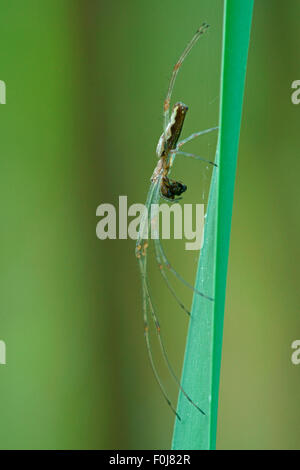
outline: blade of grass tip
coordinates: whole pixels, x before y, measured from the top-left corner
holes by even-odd
[[[182,376],[182,385],[192,398],[205,412],[206,416],[201,415],[188,402],[181,392],[179,395],[178,412],[183,421],[175,420],[172,449],[190,450],[195,449],[214,449],[216,445],[217,417],[223,329],[226,282],[234,186],[244,87],[253,6],[254,0],[225,0],[224,7],[223,40],[221,84],[220,129],[217,153],[217,160],[219,167],[214,169],[211,183],[205,228],[204,242],[200,257],[195,285],[201,292],[209,293],[215,300],[211,302],[195,294],[193,302]]]

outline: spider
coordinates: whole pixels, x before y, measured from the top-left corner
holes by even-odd
[[[151,183],[145,206],[145,211],[142,215],[137,239],[135,252],[140,269],[142,281],[143,303],[144,332],[149,359],[156,380],[166,401],[177,418],[181,419],[169,397],[157,371],[153,358],[149,335],[149,310],[156,329],[158,339],[163,357],[170,372],[177,385],[187,399],[201,414],[205,415],[204,411],[194,402],[183,388],[170,363],[163,342],[158,318],[149,290],[147,275],[147,250],[149,243],[145,239],[151,224],[153,236],[156,260],[162,276],[172,294],[182,309],[189,315],[191,314],[178,297],[167,276],[165,268],[174,275],[185,285],[195,293],[213,302],[212,298],[196,289],[183,278],[171,265],[166,256],[159,238],[158,230],[154,222],[157,214],[150,210],[152,206],[157,207],[161,197],[171,203],[179,201],[183,193],[187,190],[187,186],[181,182],[170,179],[169,176],[176,154],[204,161],[217,168],[215,163],[199,156],[181,151],[182,146],[195,138],[218,129],[218,127],[213,127],[193,134],[180,142],[179,139],[188,108],[183,102],[177,102],[173,107],[169,118],[171,96],[179,69],[194,45],[210,26],[204,22],[187,45],[173,69],[167,93],[163,107],[163,132],[158,141],[156,152],[158,161],[151,178]]]

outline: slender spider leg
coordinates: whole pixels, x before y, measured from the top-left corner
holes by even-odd
[[[146,273],[146,257],[142,257],[138,260],[142,279],[143,303],[144,332],[148,355],[153,373],[160,389],[167,403],[177,418],[181,421],[180,415],[176,412],[175,408],[169,398],[160,378],[154,363],[149,335],[149,329],[147,309],[147,300],[148,292],[145,287],[146,283],[145,279]]]
[[[151,229],[153,232],[153,239],[154,243],[156,260],[162,276],[166,283],[169,290],[181,308],[190,316],[191,314],[190,312],[179,298],[176,293],[168,278],[164,269],[164,266],[160,255],[159,248],[157,244],[157,240],[159,239],[159,235],[158,228],[155,222],[155,218],[157,217],[157,214],[151,214]],[[160,190],[159,192],[157,188],[153,195],[152,202],[158,203],[160,197],[167,200],[169,203],[173,203],[182,198],[178,198],[172,201],[168,199],[161,195]]]
[[[166,144],[166,131],[169,119],[169,112],[170,104],[172,93],[178,72],[183,62],[191,50],[194,45],[205,31],[210,26],[204,22],[199,29],[198,29],[193,37],[184,50],[177,62],[173,68],[173,70],[169,84],[166,97],[164,103],[163,109],[164,121],[164,139]]]
[[[176,148],[178,149],[182,146],[186,144],[188,142],[198,137],[206,134],[215,130],[217,130],[219,129],[218,125],[217,127],[213,127],[202,131],[197,132],[192,134],[188,137],[177,143],[177,144]]]
[[[143,304],[144,333],[147,349],[147,351],[153,373],[160,389],[167,403],[176,417],[180,420],[181,419],[172,403],[160,378],[155,365],[153,358],[152,350],[149,336],[148,311],[147,304],[148,306],[148,291],[146,288],[146,276],[147,254],[148,242],[143,240],[145,233],[145,227],[149,232],[151,217],[149,210],[152,202],[157,196],[158,191],[154,183],[152,183],[147,196],[146,206],[146,210],[142,215],[138,237],[136,245],[136,255],[140,270],[142,282]]]
[[[162,276],[166,283],[169,290],[181,308],[189,315],[191,315],[190,311],[186,307],[181,301],[178,297],[166,274],[159,252],[157,245],[157,240],[159,237],[158,227],[155,220],[158,216],[156,212],[152,213],[151,211],[150,219],[150,223],[153,234],[153,238],[155,251],[155,255],[158,266]],[[151,204],[158,204],[161,197],[169,202],[171,202],[169,199],[163,197],[160,192],[159,187],[159,182],[157,188],[153,193],[151,200]],[[172,202],[176,202],[176,199],[172,201]],[[180,199],[182,198],[177,198],[177,200]]]
[[[204,294],[200,291],[187,282],[171,265],[165,254],[164,250],[159,237],[158,228],[155,222],[155,218],[157,217],[157,213],[151,214],[151,229],[154,235],[154,242],[156,257],[160,271],[163,273],[163,263],[167,269],[173,273],[181,282],[192,290],[199,295],[209,300],[213,301],[213,298]],[[160,196],[159,185],[157,185],[157,189],[153,191],[153,195],[151,201],[152,204],[158,204]],[[183,304],[174,292],[174,296],[178,302],[181,307],[189,314],[191,313],[187,310],[185,306],[182,307]],[[167,279],[166,283],[170,291],[174,291],[173,287],[170,285],[170,281]],[[167,276],[164,272],[163,278],[166,280]],[[174,202],[169,200],[168,202]]]
[[[178,142],[175,149],[171,149],[169,152],[171,155],[169,162],[170,168],[171,168],[174,162],[176,154],[177,154],[189,157],[194,157],[194,158],[208,163],[216,167],[218,167],[219,166],[215,163],[203,157],[196,156],[196,155],[180,151],[179,150],[182,146],[194,139],[198,137],[206,134],[215,130],[219,129],[218,125],[217,127],[210,128],[203,131],[201,131],[194,133],[185,139],[181,140],[183,141]]]
[[[136,242],[136,246],[135,253],[138,260],[140,259],[144,250],[145,245],[144,238],[148,236],[150,223],[149,214],[149,209],[154,197],[157,192],[155,182],[152,182],[149,189],[145,205],[146,211],[142,215],[139,230],[138,237]],[[148,243],[146,247],[147,249]]]
[[[164,263],[168,270],[172,272],[183,284],[189,288],[195,293],[201,296],[202,297],[207,299],[211,301],[214,301],[214,297],[213,299],[212,297],[202,293],[202,292],[195,288],[182,277],[173,267],[166,256],[161,242],[159,238],[158,240],[156,240],[161,255]]]
[[[157,245],[157,241],[158,240],[154,239],[155,253],[157,263],[160,270],[161,274],[165,281],[169,290],[181,308],[190,316],[191,314],[190,312],[179,298],[176,293],[165,272],[162,260],[159,253],[159,249]]]
[[[203,161],[216,167],[218,167],[219,166],[215,163],[211,161],[206,159],[206,158],[189,153],[177,150],[178,149],[175,149],[170,151],[171,154],[181,155],[183,156],[192,158]],[[174,159],[173,159],[170,160],[172,166]]]
[[[190,403],[201,413],[205,416],[205,412],[195,404],[183,388],[180,383],[180,381],[174,371],[171,365],[162,339],[160,326],[158,318],[153,305],[148,286],[148,285],[146,280],[144,276],[144,285],[151,312],[151,313],[156,330],[159,342],[163,356],[169,371],[180,389]]]

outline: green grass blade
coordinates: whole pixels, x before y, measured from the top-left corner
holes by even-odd
[[[182,393],[179,395],[178,412],[183,421],[175,423],[172,448],[185,450],[196,449],[214,449],[216,444],[217,416],[223,328],[225,295],[233,196],[245,77],[253,7],[253,0],[227,0],[224,7],[223,42],[221,85],[220,129],[217,158],[220,167],[213,172],[206,221],[204,243],[199,262],[195,286],[199,290],[216,298],[214,303],[195,295],[193,300],[192,313],[188,334],[182,378],[182,386],[207,415],[203,416],[188,402]]]

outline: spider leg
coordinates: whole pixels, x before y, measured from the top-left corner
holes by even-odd
[[[180,389],[187,399],[201,414],[205,415],[205,412],[195,403],[193,401],[181,385],[180,381],[176,375],[171,365],[162,339],[160,326],[158,318],[153,305],[151,297],[149,291],[148,285],[145,276],[144,281],[145,292],[150,308],[151,313],[156,330],[159,342],[163,356],[169,371],[175,381]],[[165,397],[169,403],[170,402],[165,394]],[[180,418],[176,412],[176,415]]]
[[[148,212],[145,212],[142,218],[136,248],[136,255],[140,270],[142,282],[143,304],[144,335],[145,337],[147,352],[152,370],[157,383],[167,403],[176,417],[180,420],[181,419],[174,406],[169,398],[155,365],[153,357],[151,344],[149,334],[148,312],[149,296],[147,284],[147,254],[148,242],[143,240],[143,233],[146,225],[149,231],[151,220],[151,214],[149,214],[149,208],[152,202],[157,198],[158,188],[154,183],[152,183],[149,190],[146,203],[146,208]]]
[[[143,265],[141,263],[141,271],[142,275],[143,285],[144,294],[148,302],[153,320],[156,330],[160,346],[165,362],[170,373],[180,389],[187,399],[201,414],[205,415],[205,413],[190,397],[181,385],[180,381],[174,371],[169,360],[162,338],[160,326],[159,322],[152,300],[149,289],[145,272],[143,269]],[[190,313],[179,299],[176,294],[165,273],[159,250],[158,240],[154,236],[154,240],[156,257],[158,263],[163,277],[166,282],[169,289],[179,304],[185,311],[186,313],[190,315]],[[166,398],[166,394],[159,378],[160,377],[156,377],[162,391],[170,407],[173,409],[169,399]],[[155,234],[158,235],[158,226],[154,223],[152,226]],[[152,359],[151,363],[155,374],[155,367]],[[154,197],[155,200],[158,196],[158,192]],[[158,215],[154,214],[154,219]],[[146,258],[145,260],[145,266],[146,264]]]
[[[203,293],[197,289],[195,288],[182,277],[173,267],[170,263],[165,253],[161,242],[159,238],[158,240],[156,240],[163,262],[168,270],[174,274],[183,284],[189,288],[195,293],[198,295],[211,301],[214,301],[214,298]]]
[[[158,235],[154,238],[156,254],[158,253],[167,269],[172,272],[177,279],[178,279],[195,293],[211,301],[215,301],[212,297],[205,294],[195,288],[184,279],[173,267],[170,263],[164,251],[162,244]],[[156,193],[153,198],[152,202],[157,203],[160,196],[166,199],[161,195],[159,190],[156,190]],[[157,228],[155,223],[152,223],[152,229],[157,235]],[[167,199],[169,203],[170,202],[175,202],[176,200],[173,200],[171,201]],[[153,218],[153,221],[157,217],[157,213]],[[171,156],[173,157],[175,155],[175,154]],[[177,198],[178,200],[182,198]]]
[[[175,290],[169,280],[164,269],[164,266],[159,252],[159,248],[157,244],[157,239],[154,239],[155,253],[157,263],[162,276],[166,283],[169,290],[181,308],[190,316],[191,314],[189,310],[187,309],[183,303],[178,297],[175,291]]]
[[[173,70],[169,84],[166,97],[164,101],[163,110],[164,121],[164,125],[165,143],[166,141],[166,130],[169,119],[169,112],[170,104],[172,93],[178,72],[183,62],[191,50],[194,45],[205,31],[210,26],[204,22],[197,31],[191,40],[187,45],[177,62],[173,68]]]
[[[159,238],[159,231],[158,226],[156,222],[153,221],[157,218],[157,214],[155,214],[153,218],[152,228],[155,253],[156,260],[162,276],[166,283],[168,288],[177,302],[180,306],[189,316],[191,315],[189,310],[187,309],[183,303],[178,297],[165,272],[164,266],[160,253],[159,247],[157,243],[157,241]],[[160,194],[160,198],[161,197],[165,199],[169,202],[174,202],[176,201],[171,201]],[[159,193],[158,195],[155,197],[159,197]]]
[[[156,368],[153,358],[152,350],[149,335],[148,310],[147,306],[148,304],[148,299],[149,295],[148,290],[146,283],[146,258],[139,258],[139,265],[142,279],[143,303],[144,332],[148,355],[153,373],[161,391],[167,403],[177,418],[181,421],[181,417],[179,415],[176,411],[174,406],[170,400],[164,387],[161,380]]]
[[[184,145],[194,139],[198,137],[206,134],[212,131],[219,129],[218,127],[215,127],[194,133],[185,139],[177,143],[176,148],[169,151],[171,155],[169,162],[170,168],[171,168],[174,162],[176,154],[197,159],[208,163],[216,167],[218,166],[217,164],[203,157],[197,156],[193,154],[185,152],[180,151],[179,149]]]
[[[169,152],[173,154],[175,158],[175,155],[180,155],[187,157],[188,157],[203,161],[216,167],[218,167],[218,165],[212,161],[206,159],[206,158],[189,153],[180,151],[176,149],[173,150]],[[173,157],[170,161],[172,166],[174,159],[174,158]]]
[[[192,134],[188,137],[177,143],[177,144],[176,148],[178,149],[182,146],[186,144],[188,142],[198,137],[206,134],[215,130],[217,130],[219,129],[218,125],[217,127],[213,127],[202,131],[197,132]]]

